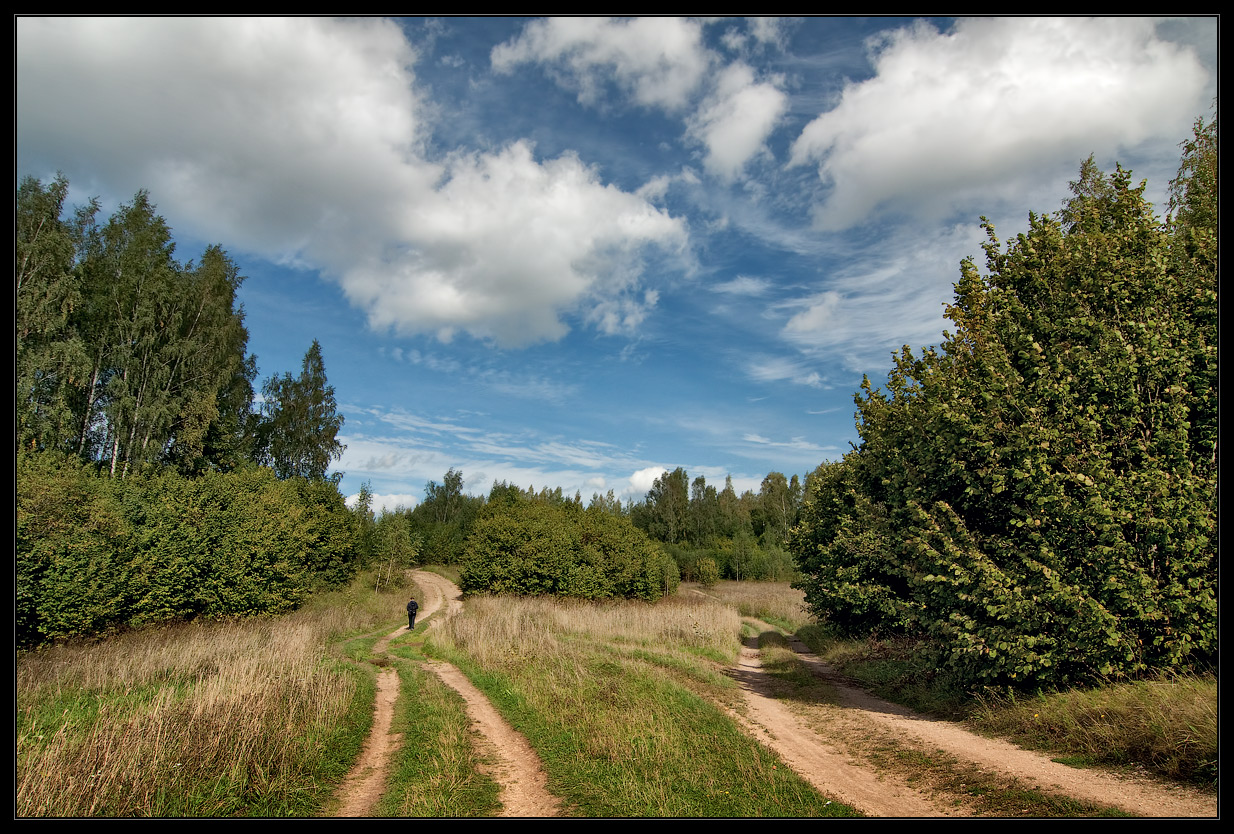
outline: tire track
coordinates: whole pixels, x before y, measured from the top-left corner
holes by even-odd
[[[867,767],[854,763],[848,754],[805,725],[783,702],[772,696],[757,647],[758,637],[746,640],[732,675],[741,686],[749,717],[735,716],[757,740],[776,752],[794,771],[826,796],[832,796],[870,816],[885,817],[938,817],[959,815],[955,809],[948,809],[893,776],[880,776]],[[758,622],[760,628],[772,628]]]
[[[480,758],[489,762],[486,773],[500,785],[499,799],[502,804],[501,817],[553,817],[561,814],[561,800],[548,791],[546,774],[537,755],[523,736],[507,723],[487,699],[457,667],[442,661],[432,661],[425,664],[442,682],[460,694],[472,723],[473,736]],[[426,602],[430,613],[444,606],[447,616],[429,623],[430,629],[462,610],[461,593],[455,585],[439,575],[423,571],[414,571],[412,577],[429,598]]]

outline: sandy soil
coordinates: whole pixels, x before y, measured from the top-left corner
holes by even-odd
[[[524,737],[508,725],[488,701],[455,666],[442,662],[429,662],[425,666],[464,698],[477,750],[487,773],[500,785],[501,817],[548,817],[560,814],[560,800],[547,791],[545,774],[538,758]],[[384,791],[389,760],[401,741],[401,734],[390,732],[394,707],[399,691],[399,678],[394,668],[383,668],[379,674],[373,726],[360,757],[338,791],[338,817],[368,817]],[[430,621],[428,627],[433,628],[462,609],[461,594],[455,585],[439,575],[424,571],[413,571],[412,576],[425,597],[419,601],[418,620],[443,610],[444,616]],[[372,653],[375,661],[381,666],[389,640],[407,631],[402,627],[376,641]]]
[[[480,757],[487,763],[486,771],[500,786],[499,798],[503,807],[500,817],[551,817],[560,814],[560,800],[548,792],[546,775],[537,756],[525,739],[504,720],[487,699],[455,666],[438,661],[425,664],[444,683],[458,692],[464,699]],[[429,598],[426,602],[433,606],[429,611],[445,606],[447,618],[462,609],[461,593],[455,585],[439,575],[417,570],[412,577]],[[443,620],[439,619],[429,624],[431,629]]]
[[[1043,791],[1110,806],[1144,817],[1217,817],[1217,796],[1153,781],[1062,765],[1041,754],[972,733],[956,723],[926,718],[900,706],[891,704],[851,685],[797,640],[789,643],[802,660],[838,692],[840,707],[810,708],[838,738],[892,737],[918,743],[929,750],[940,750],[986,771],[1005,774]],[[757,652],[748,645],[734,676],[743,684],[752,722],[771,740],[767,741],[795,770],[822,790],[873,816],[935,816],[963,814],[960,810],[934,805],[935,801],[889,776],[877,777],[851,759],[861,752],[823,738],[805,724],[819,726],[818,719],[807,722],[767,695],[767,682],[758,665]],[[763,631],[775,630],[769,624],[746,619]]]

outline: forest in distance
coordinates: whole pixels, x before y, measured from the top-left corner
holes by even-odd
[[[717,486],[680,468],[661,474],[643,500],[621,504],[612,493],[590,499],[496,482],[486,497],[463,494],[463,473],[451,468],[415,508],[374,514],[368,486],[349,509],[329,473],[342,423],[318,342],[308,347],[299,375],[277,374],[262,383],[262,405],[255,409],[255,358],[248,354],[238,268],[222,247],[209,247],[197,261],[178,262],[171,232],[144,191],[103,223],[96,203],[69,210],[67,180],[23,180],[17,191],[16,267],[17,635],[21,647],[174,620],[283,612],[369,568],[401,569],[430,560],[460,565],[465,591],[655,600],[684,580],[793,579],[820,621],[840,633],[912,635],[958,683],[1033,689],[1212,666],[1216,661],[1217,447],[1217,121],[1214,113],[1185,145],[1166,218],[1159,218],[1128,171],[1103,172],[1087,160],[1061,211],[1031,217],[1029,231],[1003,244],[988,223],[985,270],[965,261],[940,347],[900,353],[882,388],[867,382],[856,396],[860,442],[850,453],[803,476],[769,472],[758,493]]]

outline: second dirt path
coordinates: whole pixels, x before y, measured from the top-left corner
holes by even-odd
[[[769,681],[762,672],[754,637],[748,642],[734,676],[742,683],[752,721],[764,727],[769,744],[798,772],[827,795],[835,795],[868,814],[878,816],[962,816],[966,811],[939,802],[889,775],[875,776],[869,767],[859,763],[860,749],[846,749],[841,739],[853,740],[873,736],[891,737],[949,755],[987,771],[1008,775],[1040,790],[1146,817],[1217,817],[1217,796],[1177,786],[1060,764],[1041,753],[1025,750],[1005,741],[982,737],[955,723],[926,717],[855,688],[797,639],[789,637],[789,644],[802,662],[837,692],[838,705],[803,705],[791,713],[785,702],[770,697]],[[773,626],[747,617],[745,621],[762,631],[777,631]],[[826,739],[818,733],[823,727],[830,731]]]

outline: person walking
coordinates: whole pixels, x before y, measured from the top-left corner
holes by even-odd
[[[418,610],[418,605],[415,599],[411,599],[406,606],[409,619],[409,624],[408,629],[413,630],[414,628],[416,615]]]

